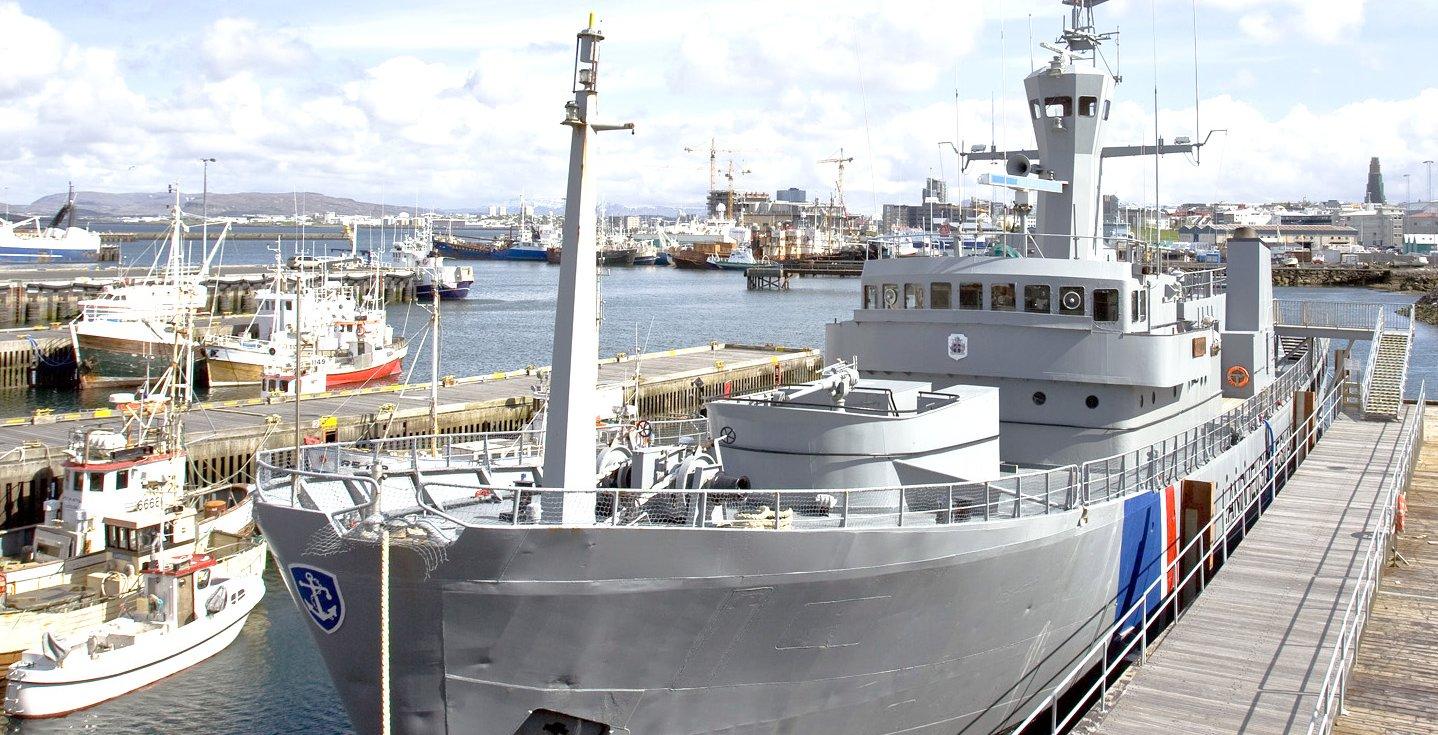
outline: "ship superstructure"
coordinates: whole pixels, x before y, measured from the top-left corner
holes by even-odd
[[[709,403],[704,421],[595,428],[590,407],[597,349],[593,219],[567,215],[563,261],[545,430],[541,432],[372,440],[261,453],[258,517],[356,728],[362,731],[520,733],[986,733],[1012,727],[1051,692],[1091,646],[1141,629],[1129,610],[1170,590],[1179,540],[1257,491],[1291,457],[1295,430],[1313,406],[1294,408],[1295,391],[1328,392],[1324,342],[1277,354],[1267,249],[1256,238],[1230,240],[1228,271],[1167,274],[1141,244],[1099,238],[1098,184],[1103,158],[1127,152],[1101,145],[1113,82],[1091,56],[1106,37],[1093,31],[1093,0],[1070,0],[1071,20],[1052,61],[1025,81],[1036,100],[1037,150],[1015,155],[1001,185],[1038,194],[1040,231],[1015,245],[1020,257],[909,258],[866,262],[855,315],[827,330],[828,369],[814,382]],[[594,123],[601,35],[592,24],[577,36],[574,92],[564,122],[574,131],[568,201],[574,215],[593,210],[586,157],[592,133],[624,127]]]

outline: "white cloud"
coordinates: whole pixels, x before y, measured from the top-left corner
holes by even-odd
[[[1365,0],[1206,0],[1206,3],[1224,10],[1244,12],[1239,21],[1240,30],[1251,38],[1272,43],[1279,34],[1287,34],[1297,30],[1311,40],[1332,44],[1354,39],[1363,23]]]
[[[291,71],[314,61],[314,51],[291,29],[263,28],[252,19],[228,17],[217,20],[205,33],[201,41],[201,54],[212,77],[223,78],[242,72],[274,72]]]

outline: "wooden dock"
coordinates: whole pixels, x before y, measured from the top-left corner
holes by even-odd
[[[626,400],[635,400],[642,418],[691,417],[705,400],[814,379],[820,367],[820,355],[815,350],[713,343],[704,346],[632,356],[622,355],[600,361],[600,386],[633,385],[638,375],[638,397],[626,386]],[[292,445],[295,411],[294,398],[278,397],[200,403],[184,414],[190,484],[251,481],[252,457],[258,450]],[[98,426],[118,426],[119,416],[110,409],[55,414],[39,411],[29,416],[0,419],[0,526],[9,527],[37,522],[43,500],[56,491],[65,449],[73,431]],[[301,431],[330,441],[420,435],[430,432],[428,383],[335,391],[300,400]],[[534,395],[544,369],[531,368],[464,378],[441,378],[439,389],[439,426],[444,433],[515,431],[526,426],[537,406]]]
[[[1425,420],[1425,438],[1406,498],[1407,512],[1405,531],[1396,536],[1394,561],[1387,567],[1367,621],[1344,701],[1345,712],[1337,721],[1333,732],[1339,735],[1381,735],[1438,732],[1438,413]]]
[[[1202,735],[1306,732],[1340,633],[1344,612],[1361,575],[1369,536],[1384,517],[1384,479],[1401,462],[1401,422],[1371,422],[1340,416],[1196,601],[1142,664],[1132,667],[1121,695],[1106,714],[1091,714],[1092,731],[1114,735],[1177,733]]]

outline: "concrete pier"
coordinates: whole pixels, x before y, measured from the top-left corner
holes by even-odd
[[[705,346],[633,356],[622,355],[599,361],[600,387],[624,385],[625,399],[637,403],[641,418],[674,418],[692,416],[706,399],[752,392],[815,378],[820,367],[820,356],[815,350],[713,343]],[[294,443],[294,399],[288,396],[196,404],[184,415],[190,484],[251,481],[253,456],[258,449],[287,447]],[[42,412],[0,421],[0,526],[11,527],[39,521],[43,501],[54,494],[71,433],[99,426],[118,426],[122,418],[110,408],[57,414]],[[302,431],[330,442],[429,434],[429,383],[335,391],[301,399]],[[529,422],[538,406],[534,395],[547,368],[533,368],[466,378],[440,378],[438,411],[441,432],[456,433],[520,430]]]

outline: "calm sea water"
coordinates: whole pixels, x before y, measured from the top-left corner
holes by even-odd
[[[33,734],[81,731],[143,733],[346,733],[348,724],[311,640],[306,622],[289,598],[273,570],[266,578],[268,592],[235,644],[208,661],[145,690],[64,719],[9,724],[7,732]],[[847,316],[857,302],[855,279],[795,279],[790,292],[747,292],[740,274],[647,268],[610,270],[601,277],[604,317],[600,343],[603,354],[693,346],[711,341],[821,346],[824,324]],[[545,264],[475,262],[476,280],[469,300],[443,303],[442,373],[466,375],[548,363],[559,269]],[[427,315],[417,307],[396,306],[389,311],[394,324],[414,341],[407,380],[426,380],[428,375]],[[1280,298],[1409,304],[1414,297],[1361,289],[1277,289]],[[1438,382],[1438,329],[1419,324],[1414,354],[1413,392],[1421,379]],[[261,242],[236,243],[225,261],[262,263],[274,258]],[[17,392],[11,401],[74,401],[69,395]]]

